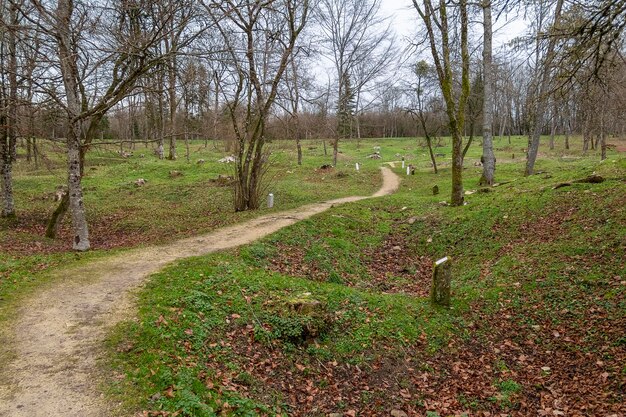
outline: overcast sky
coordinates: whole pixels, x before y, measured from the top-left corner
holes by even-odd
[[[392,21],[392,26],[400,38],[407,37],[413,37],[418,27],[418,16],[416,11],[413,7],[411,0],[381,0],[381,9],[383,13],[389,16],[393,16]],[[507,42],[523,33],[526,27],[525,23],[520,19],[511,19],[509,15],[509,22],[505,17],[501,17],[499,21],[494,24],[494,42],[496,47]]]

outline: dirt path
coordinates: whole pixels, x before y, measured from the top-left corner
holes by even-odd
[[[101,345],[109,328],[133,312],[132,290],[140,286],[148,276],[176,260],[209,253],[246,244],[328,209],[334,205],[362,200],[370,197],[349,197],[306,206],[293,210],[264,216],[242,224],[222,229],[203,236],[185,239],[165,246],[136,250],[122,255],[60,272],[67,278],[34,296],[19,311],[9,339],[14,341],[9,348],[16,358],[8,364],[0,364],[0,417],[103,417],[111,414],[97,386],[96,364],[102,357]],[[371,197],[383,196],[393,192],[398,188],[400,180],[391,170],[382,167],[383,187]]]

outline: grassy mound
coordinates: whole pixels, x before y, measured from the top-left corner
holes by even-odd
[[[112,395],[128,410],[144,410],[145,415],[161,416],[262,415],[403,415],[484,415],[502,412],[517,416],[533,415],[618,414],[623,411],[626,346],[623,330],[626,326],[626,240],[626,161],[614,159],[601,164],[587,159],[553,158],[540,161],[541,175],[519,179],[521,164],[500,163],[497,178],[503,184],[486,192],[474,191],[481,168],[466,169],[467,206],[452,209],[440,203],[450,194],[447,170],[438,176],[422,170],[404,179],[400,192],[390,197],[338,207],[241,249],[180,262],[155,275],[140,296],[140,319],[119,325],[111,339]],[[427,300],[432,262],[446,255],[454,259],[453,302],[451,309],[434,308]],[[578,184],[554,190],[556,184],[587,176],[594,172],[608,179],[602,184]],[[442,194],[433,197],[432,186],[438,185]]]

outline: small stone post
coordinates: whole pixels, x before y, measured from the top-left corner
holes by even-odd
[[[267,203],[268,208],[273,208],[274,204],[274,197],[273,193],[268,194]]]
[[[410,170],[410,166],[407,166],[406,168],[407,176],[410,175],[411,171]]]
[[[404,170],[405,166],[405,157],[402,157],[402,167]]]
[[[432,188],[433,195],[438,195],[439,193],[439,189],[438,185],[434,185]]]
[[[451,260],[448,256],[439,260],[435,264],[433,274],[433,279],[431,291],[431,300],[434,304],[449,307],[450,305],[451,268]]]
[[[360,171],[360,167],[359,163],[356,163],[355,165],[356,171]]]

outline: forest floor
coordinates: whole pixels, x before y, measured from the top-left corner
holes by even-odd
[[[626,412],[626,339],[626,159],[613,152],[605,162],[578,155],[544,155],[538,162],[536,176],[521,178],[523,163],[512,158],[499,162],[497,176],[501,184],[486,191],[475,186],[481,169],[470,165],[464,170],[467,206],[455,208],[443,204],[449,197],[449,166],[439,176],[422,168],[416,175],[406,176],[398,164],[394,170],[404,177],[399,190],[389,197],[337,207],[240,248],[180,262],[152,276],[140,294],[138,318],[120,324],[109,339],[108,391],[126,413],[148,416],[369,416],[623,416]],[[433,261],[449,255],[453,263],[453,303],[450,309],[433,308],[428,299]],[[604,183],[554,186],[594,174],[604,176]],[[432,185],[438,185],[442,194],[432,195]]]
[[[338,170],[319,170],[327,160],[319,143],[310,143],[303,168],[293,164],[293,150],[279,152],[273,187],[278,190],[280,209],[234,215],[229,208],[228,187],[216,187],[209,179],[225,170],[214,161],[205,164],[137,159],[110,162],[107,152],[97,156],[86,180],[90,224],[95,225],[96,251],[75,256],[64,243],[40,238],[42,224],[54,205],[48,194],[61,179],[56,170],[18,173],[18,201],[23,212],[17,224],[0,224],[0,376],[0,416],[212,416],[216,415],[363,416],[624,415],[626,376],[626,258],[626,158],[611,149],[608,161],[599,162],[597,153],[542,148],[534,177],[521,178],[525,138],[497,139],[498,186],[485,191],[475,186],[480,173],[480,145],[469,148],[464,175],[468,206],[452,208],[444,204],[450,193],[450,151],[445,140],[438,152],[439,176],[432,173],[426,149],[413,141],[391,139],[344,143]],[[453,308],[439,310],[427,301],[433,261],[444,256],[453,257]],[[390,167],[403,178],[399,191],[383,199],[339,198],[348,195],[368,195],[381,184],[377,167],[403,156],[418,172],[408,177],[398,163]],[[553,186],[594,174],[607,178],[602,184],[575,184],[555,190]],[[382,146],[382,161],[367,158],[373,146]],[[136,188],[132,182],[139,176],[149,179],[146,187]],[[181,178],[167,175],[172,168],[184,172]],[[354,173],[354,162],[363,163],[361,173]],[[440,195],[432,195],[432,185],[439,185]]]
[[[121,319],[128,317],[131,297],[130,292],[142,284],[148,276],[168,264],[180,259],[232,248],[249,243],[340,204],[358,201],[369,197],[346,197],[265,216],[202,236],[182,240],[164,246],[142,249],[75,268],[57,272],[68,276],[29,300],[18,312],[19,319],[14,323],[12,343],[4,347],[10,349],[12,360],[2,371],[2,383],[0,416],[43,416],[111,416],[93,383],[99,378],[93,373],[98,369],[96,365],[102,353],[103,340],[107,330]],[[383,196],[393,192],[399,186],[399,178],[387,168],[382,168],[383,187],[371,197]]]

